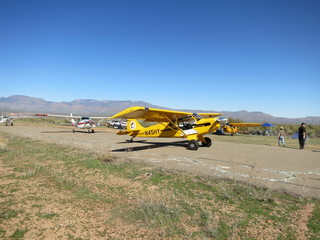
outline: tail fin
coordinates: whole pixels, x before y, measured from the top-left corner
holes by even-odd
[[[136,119],[128,119],[127,122],[127,131],[137,131],[142,129],[143,128],[140,124]]]

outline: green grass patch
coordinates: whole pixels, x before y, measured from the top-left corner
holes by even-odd
[[[15,239],[23,239],[26,232],[27,234],[28,230],[26,229],[22,230],[18,229],[10,236],[10,238]]]
[[[155,203],[145,202],[143,201],[138,204],[132,211],[132,220],[138,222],[142,222],[147,225],[151,227],[154,226],[156,227],[160,225],[165,226],[171,225],[172,223],[177,222],[180,220],[180,210],[177,208],[170,207],[166,205],[163,203]]]
[[[4,229],[0,228],[0,237],[5,235],[6,231]]]
[[[55,213],[38,213],[37,216],[41,218],[48,219],[54,218],[55,217],[59,217],[59,214]]]
[[[309,220],[308,222],[308,226],[310,230],[311,234],[310,239],[314,240],[319,239],[320,239],[320,205],[318,204],[316,204],[316,206],[312,214],[312,216]]]
[[[10,218],[14,218],[18,216],[19,211],[12,209],[2,209],[2,211],[0,213],[0,219],[7,220],[12,219]]]

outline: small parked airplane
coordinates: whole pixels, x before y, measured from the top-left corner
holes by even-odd
[[[83,129],[87,130],[88,133],[94,133],[94,129],[92,128],[95,128],[96,124],[92,119],[107,119],[110,117],[89,117],[73,116],[72,113],[68,116],[69,115],[59,115],[41,114],[37,114],[34,116],[51,117],[60,117],[68,119],[71,123],[71,125],[75,127],[73,130],[73,134],[74,133],[76,132],[76,128]],[[78,119],[78,121],[74,120],[74,118]]]
[[[116,134],[121,135],[128,135],[132,136],[131,141],[136,137],[153,137],[176,138],[186,138],[188,141],[188,148],[191,150],[197,150],[199,146],[199,142],[201,140],[202,146],[209,147],[211,146],[212,142],[210,138],[203,136],[206,134],[214,131],[220,127],[219,119],[220,113],[193,113],[158,109],[139,107],[131,107],[111,117],[110,119],[127,119],[127,129]],[[146,122],[153,122],[159,123],[148,127],[144,127],[136,120],[138,119],[144,120]]]
[[[221,113],[195,113],[175,111],[141,107],[131,107],[109,118],[112,119],[127,119],[127,130],[121,130],[116,134],[121,135],[127,135],[131,136],[130,142],[136,137],[152,137],[175,138],[184,138],[188,140],[187,148],[191,150],[197,150],[199,147],[199,140],[203,147],[210,147],[212,143],[211,139],[203,135],[214,132],[218,129],[225,126],[226,122],[226,119],[220,119]],[[249,123],[245,125],[241,123],[241,124],[236,123],[234,124],[230,124],[232,128],[228,129],[231,130],[236,131],[237,127],[244,126],[251,126],[262,125],[260,124],[253,124]],[[138,121],[139,119],[148,122],[156,123],[155,124],[144,128]]]
[[[2,114],[0,121],[0,123],[5,123],[6,126],[10,125],[13,126],[13,121],[17,118],[11,118],[7,116],[3,116]]]
[[[233,136],[234,134],[238,132],[239,128],[244,127],[259,127],[263,125],[260,123],[227,123],[222,126],[222,127],[224,131],[224,132],[229,133]]]

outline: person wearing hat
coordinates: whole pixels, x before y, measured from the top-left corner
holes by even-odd
[[[286,135],[284,129],[283,131],[283,127],[280,127],[280,130],[278,136],[278,145],[281,146],[285,146],[283,147],[287,146],[285,144],[285,137]]]
[[[306,127],[305,129],[306,124],[305,123],[301,123],[301,125],[298,130],[299,136],[299,143],[300,149],[304,149],[304,147],[306,139],[307,134],[306,133]]]

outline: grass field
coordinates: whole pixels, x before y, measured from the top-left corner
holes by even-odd
[[[103,156],[53,144],[46,144],[25,138],[0,134],[0,239],[314,239],[319,239],[320,233],[320,200],[306,199],[230,181],[158,169],[141,162],[132,162],[105,152]],[[236,136],[227,138],[238,140]]]
[[[278,140],[276,136],[272,136],[252,135],[248,135],[240,134],[238,135],[233,136],[225,135],[215,135],[213,138],[214,140],[222,142],[231,142],[247,144],[254,144],[272,146],[278,147]],[[309,149],[320,150],[320,138],[311,138],[306,141],[305,149]],[[286,147],[291,148],[299,149],[298,139],[285,138],[286,146]]]

